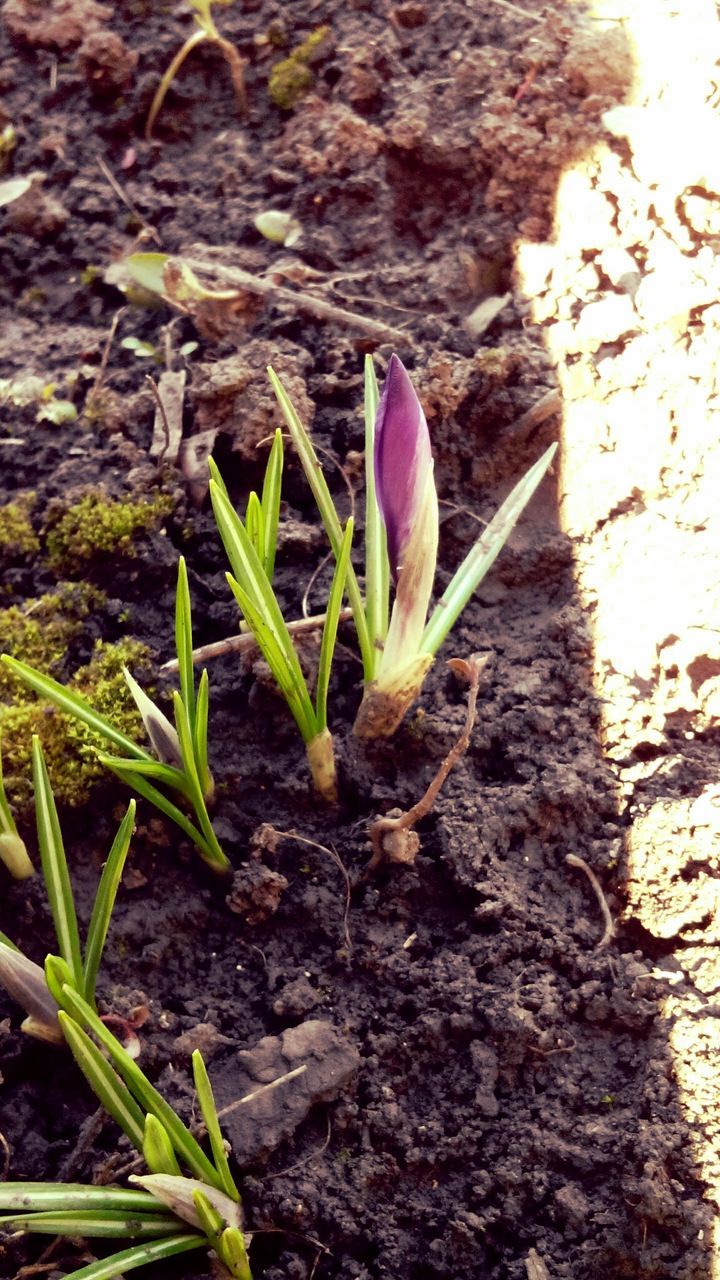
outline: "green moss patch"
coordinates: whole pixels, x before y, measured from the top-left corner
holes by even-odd
[[[326,45],[330,27],[322,26],[313,32],[284,59],[273,66],[269,75],[268,90],[272,101],[283,110],[292,110],[295,106],[313,87],[314,77],[310,64],[321,55]]]
[[[40,544],[31,520],[31,514],[37,497],[34,492],[28,491],[17,496],[13,502],[0,506],[0,563],[26,556],[33,556],[39,550]]]
[[[94,562],[116,555],[127,557],[134,555],[134,538],[139,533],[156,529],[173,508],[173,501],[169,495],[159,494],[152,498],[122,501],[112,500],[97,490],[84,495],[80,500],[57,515],[49,511],[46,538],[47,559],[50,566],[57,571],[71,573]]]
[[[87,727],[27,693],[19,682],[12,681],[17,702],[13,706],[0,707],[0,730],[6,786],[11,797],[20,804],[29,799],[31,734],[37,733],[41,739],[52,785],[58,802],[70,805],[80,805],[86,801],[93,785],[101,778],[110,776],[96,759],[96,750],[108,748],[108,744]],[[95,709],[108,718],[123,734],[144,740],[143,726],[122,674],[123,667],[128,666],[141,675],[148,666],[148,649],[138,642],[126,639],[115,643],[97,642],[90,662],[79,669],[67,686],[85,696]],[[33,660],[25,653],[18,653],[25,661]]]

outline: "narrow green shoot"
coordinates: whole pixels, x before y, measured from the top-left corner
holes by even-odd
[[[28,1033],[55,1043],[62,1041],[56,1014],[60,991],[64,982],[75,988],[94,1009],[96,979],[135,820],[135,802],[131,801],[115,838],[100,880],[88,929],[85,951],[83,955],[72,888],[57,811],[40,742],[33,736],[32,759],[37,831],[43,875],[54,924],[60,956],[52,957],[52,969],[45,973],[3,937],[0,941],[0,983],[28,1014],[21,1028]]]
[[[364,386],[365,452],[366,466],[365,470],[366,492],[365,521],[365,607],[368,630],[374,657],[374,665],[371,678],[376,674],[389,624],[389,568],[386,533],[377,498],[374,466],[370,463],[374,456],[375,423],[379,402],[379,391],[372,356],[365,357]]]
[[[184,557],[180,557],[178,568],[178,578],[176,594],[175,625],[175,638],[181,695],[191,727],[195,724],[196,706],[194,672],[192,653],[192,617],[187,570]]]
[[[142,1153],[144,1141],[144,1114],[130,1091],[118,1076],[110,1064],[90,1038],[73,1020],[61,1011],[58,1016],[66,1041],[77,1064],[104,1108],[123,1131],[136,1149]]]
[[[122,754],[116,755],[97,750],[98,759],[134,790],[161,810],[194,842],[204,860],[215,871],[228,872],[230,864],[214,833],[207,806],[213,795],[214,786],[208,763],[207,731],[208,723],[208,678],[204,672],[196,697],[192,656],[192,618],[186,566],[182,557],[179,562],[175,615],[175,635],[181,690],[174,701],[176,722],[174,726],[127,670],[124,677],[140,713],[155,754],[151,754],[92,708],[85,698],[17,659],[2,654],[2,661],[14,675],[39,696],[53,703],[61,712],[83,723]],[[194,824],[165,792],[177,793],[194,812]]]
[[[269,366],[268,375],[307,480],[314,497],[336,560],[339,556],[343,534],[341,523],[311,439],[274,370]],[[372,679],[376,663],[376,655],[369,632],[363,599],[354,569],[349,564],[346,587],[349,604],[352,609],[366,682]]]
[[[239,1192],[231,1175],[209,1078],[199,1051],[192,1058],[199,1101],[213,1156],[211,1162],[186,1126],[87,1003],[62,977],[70,970],[61,957],[47,957],[47,986],[56,993],[62,1006],[57,1018],[74,1058],[100,1102],[144,1158],[151,1173],[130,1178],[143,1189],[131,1192],[119,1187],[86,1187],[81,1184],[0,1183],[0,1230],[99,1239],[127,1239],[142,1242],[71,1274],[89,1280],[105,1280],[142,1265],[168,1258],[186,1250],[210,1245],[231,1280],[252,1280],[245,1245]],[[188,1176],[181,1172],[181,1164],[189,1170]]]
[[[2,754],[0,749],[0,858],[15,879],[25,879],[31,877],[35,872],[24,842],[20,836],[5,792],[2,764]]]
[[[192,1233],[184,1233],[137,1244],[128,1249],[120,1251],[67,1274],[64,1280],[114,1280],[118,1277],[138,1268],[169,1259],[191,1250],[207,1247],[207,1240],[203,1235]],[[77,1232],[69,1230],[61,1234],[72,1236]]]
[[[81,1183],[64,1183],[20,1182],[0,1182],[0,1212],[59,1212],[63,1210],[88,1212],[110,1210],[147,1214],[155,1212],[163,1212],[156,1199],[147,1192],[115,1187],[86,1185]]]
[[[349,558],[353,527],[350,520],[338,543],[335,573],[331,587],[322,640],[315,703],[311,697],[291,637],[263,563],[250,534],[230,502],[226,489],[216,465],[210,459],[210,494],[216,521],[232,570],[228,577],[230,587],[303,737],[314,782],[318,793],[333,803],[338,796],[331,736],[327,727],[327,691],[343,593],[349,573]]]
[[[135,822],[136,802],[131,800],[114,840],[102,873],[88,927],[83,965],[83,994],[88,1003],[94,1006],[96,979],[109,925],[129,848]]]
[[[545,475],[556,453],[557,445],[553,443],[515,486],[460,565],[428,621],[421,642],[421,652],[434,655],[449,633],[468,602],[500,553],[522,513]]]
[[[261,501],[263,523],[263,541],[259,554],[269,582],[273,581],[278,532],[284,455],[282,433],[278,428],[275,433],[265,472]]]
[[[238,113],[243,119],[247,114],[247,102],[244,78],[244,61],[236,47],[221,36],[215,25],[211,12],[213,0],[189,0],[197,28],[187,39],[173,58],[162,78],[154,96],[145,126],[145,138],[151,140],[154,125],[170,86],[190,53],[202,43],[210,42],[216,45],[227,62],[234,88]],[[214,0],[215,3],[227,5],[234,0]]]
[[[66,983],[61,992],[63,1011],[58,1015],[65,1035],[71,1026],[71,1036],[87,1027],[107,1052],[115,1069],[144,1114],[148,1112],[156,1117],[165,1129],[178,1159],[184,1163],[195,1177],[213,1187],[222,1190],[222,1179],[187,1127],[150,1082],[139,1067],[88,1004]],[[89,1052],[81,1059],[76,1059],[94,1091],[98,1092],[97,1085],[106,1086],[96,1069],[97,1059]],[[144,1136],[144,1117],[134,1137],[126,1130],[137,1149],[142,1153]]]
[[[175,1236],[187,1230],[184,1224],[170,1215],[129,1213],[124,1210],[107,1209],[91,1211],[68,1211],[33,1213],[0,1216],[0,1229],[13,1232],[69,1236],[89,1238],[149,1238]]]
[[[84,992],[85,982],[78,927],[73,895],[56,807],[39,739],[34,735],[32,741],[32,766],[37,828],[43,875],[48,895],[60,953],[70,970],[75,988]]]
[[[215,1166],[222,1180],[222,1189],[230,1199],[239,1202],[240,1196],[231,1174],[211,1085],[202,1055],[199,1050],[195,1050],[192,1057],[194,1080],[198,1100],[210,1143]]]

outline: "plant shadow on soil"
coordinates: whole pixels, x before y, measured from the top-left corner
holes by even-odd
[[[387,869],[353,889],[348,913],[344,874],[327,851],[292,840],[252,841],[263,822],[334,849],[354,882],[368,862],[368,821],[417,800],[464,723],[464,691],[440,661],[430,674],[421,703],[391,743],[362,747],[348,736],[360,690],[351,630],[344,628],[330,698],[342,780],[341,808],[325,812],[310,797],[300,742],[258,665],[227,656],[211,663],[210,747],[218,789],[217,831],[237,870],[234,884],[216,881],[171,829],[145,809],[140,817],[101,975],[102,1002],[119,1014],[147,1007],[141,1065],[184,1116],[192,1115],[189,1054],[202,1047],[221,1107],[238,1099],[258,1041],[319,1020],[335,1029],[339,1080],[353,1050],[360,1064],[347,1083],[329,1082],[304,1112],[279,1094],[244,1161],[243,1187],[257,1280],[482,1280],[710,1279],[708,1216],[694,1172],[692,1140],[677,1096],[652,968],[661,955],[630,926],[601,951],[602,921],[590,886],[564,859],[580,853],[611,888],[624,844],[616,784],[599,748],[599,712],[590,677],[591,638],[574,587],[572,545],[560,531],[547,481],[446,647],[448,654],[489,651],[472,742],[420,830],[422,848],[414,867]],[[476,268],[506,279],[517,234],[548,235],[554,185],[563,162],[580,154],[608,98],[582,116],[566,76],[560,106],[518,97],[519,118],[503,108],[531,68],[515,21],[491,3],[467,6],[443,4],[444,28],[427,21],[427,5],[403,5],[389,42],[379,4],[332,14],[338,52],[321,74],[318,96],[286,121],[252,120],[269,148],[237,178],[248,144],[232,130],[213,135],[214,70],[198,57],[163,109],[164,147],[143,155],[133,194],[170,249],[186,246],[202,213],[205,240],[226,243],[223,216],[239,218],[290,188],[293,212],[310,224],[303,262],[318,270],[368,267],[367,288],[381,296],[383,262],[394,263],[397,299],[416,312],[412,346],[431,416],[441,496],[456,504],[443,520],[441,583],[476,534],[465,504],[487,519],[512,481],[554,437],[555,420],[515,437],[511,425],[553,382],[547,362],[514,314],[477,347],[457,325],[471,301],[456,243],[471,244]],[[127,1171],[133,1155],[110,1123],[93,1125],[94,1106],[70,1061],[20,1035],[16,1008],[0,999],[4,1133],[12,1178],[112,1180]],[[163,534],[148,532],[133,557],[86,570],[113,597],[91,626],[111,640],[126,630],[169,659],[176,553],[187,556],[199,643],[233,632],[237,622],[210,516],[189,507],[183,478],[167,471],[159,477],[177,500]],[[129,356],[112,385],[133,407],[122,429],[84,432],[68,458],[64,437],[21,417],[12,431],[25,440],[5,478],[8,493],[33,487],[44,504],[73,485],[103,484],[115,495],[159,478],[147,459],[150,413]],[[65,88],[61,101],[68,131],[70,229],[41,242],[48,304],[40,323],[22,311],[17,332],[27,344],[46,342],[57,368],[72,366],[78,348],[62,336],[68,316],[86,326],[82,294],[67,289],[65,267],[104,253],[108,234],[103,183],[74,157],[87,126]],[[361,444],[359,351],[349,338],[290,317],[262,316],[252,336],[284,344],[307,369],[317,439],[345,460]],[[63,811],[62,821],[83,920],[125,798],[120,788],[102,784],[84,808]],[[303,589],[324,553],[300,475],[290,460],[278,593],[288,616],[298,616]],[[40,884],[4,885],[0,924],[38,961],[53,937]],[[328,97],[351,116],[365,150],[346,173],[315,124]],[[146,88],[102,109],[99,135],[110,142],[136,135],[148,104]],[[541,71],[559,71],[573,43],[573,23],[559,8],[539,31]],[[8,603],[21,602],[55,580],[41,559],[7,573]],[[178,36],[151,14],[142,37],[145,66],[159,73]],[[217,442],[236,499],[243,500],[258,471],[237,465],[237,436],[224,427]],[[24,289],[37,242],[15,230],[5,302]],[[15,110],[28,121],[36,55],[13,45]],[[276,11],[256,4],[227,28],[244,50]],[[43,1251],[34,1241],[4,1244],[0,1264],[8,1278]],[[98,287],[90,311],[96,342],[107,330],[118,299]],[[480,93],[502,110],[467,150]],[[110,20],[131,46],[140,38],[130,5]],[[464,40],[471,52],[442,98],[450,53]],[[202,182],[193,176],[203,128],[213,140]],[[540,147],[552,109],[563,119],[554,151]],[[281,175],[300,146],[309,156],[295,185]],[[64,1243],[53,1255],[60,1270],[78,1264],[83,1252]],[[195,1259],[154,1274],[201,1278]],[[423,99],[434,93],[438,128],[429,132]],[[227,1121],[236,1152],[248,1139],[238,1119]],[[227,342],[203,347],[213,360],[236,349]],[[138,321],[140,336],[156,336],[156,319]],[[303,28],[299,5],[288,4],[288,23]],[[255,69],[248,74],[251,103],[262,87]],[[372,128],[385,131],[387,172]],[[278,910],[262,918],[275,888]],[[267,248],[249,242],[259,265]],[[363,68],[376,78],[358,89]],[[472,151],[473,183],[463,181]]]

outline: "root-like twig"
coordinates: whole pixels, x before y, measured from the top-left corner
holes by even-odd
[[[366,876],[372,873],[381,862],[388,861],[412,864],[419,850],[419,838],[412,828],[430,812],[447,777],[467,749],[476,717],[476,707],[480,677],[489,655],[474,654],[468,659],[450,659],[448,665],[469,683],[468,703],[465,724],[461,735],[441,764],[436,774],[421,799],[408,811],[397,816],[385,816],[374,821],[370,828],[372,856],[365,872]]]
[[[314,840],[300,835],[293,831],[283,832],[272,827],[272,835],[279,838],[292,839],[307,846],[315,848],[326,854],[334,863],[343,877],[345,889],[345,900],[343,918],[343,936],[348,955],[352,949],[352,944],[348,921],[351,903],[351,883],[349,875],[345,866],[337,853],[333,848],[325,846]]]
[[[615,936],[615,926],[601,885],[597,877],[586,861],[576,854],[568,854],[565,860],[568,865],[582,870],[587,877],[595,893],[603,918],[605,927],[603,934],[595,949],[599,950],[605,948]]]

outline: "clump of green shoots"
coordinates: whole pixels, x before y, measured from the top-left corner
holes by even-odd
[[[32,764],[36,822],[42,870],[60,954],[56,963],[62,966],[65,981],[94,1009],[96,980],[119,885],[135,821],[135,800],[131,801],[116,835],[102,873],[87,931],[85,947],[82,948],[72,888],[59,820],[40,741],[35,735],[32,744]],[[57,1016],[57,1005],[48,988],[43,970],[23,955],[7,937],[0,935],[0,983],[28,1014],[21,1029],[51,1043],[61,1043],[63,1039]]]
[[[501,550],[552,461],[557,445],[552,445],[517,484],[461,564],[428,620],[427,613],[434,582],[438,540],[438,508],[429,435],[423,411],[402,362],[392,355],[382,399],[379,395],[371,358],[367,357],[365,373],[366,483],[365,586],[364,598],[352,566],[348,568],[347,591],[355,622],[364,672],[365,694],[355,724],[355,734],[369,738],[392,735],[419,694],[437,652]],[[269,376],[336,556],[342,539],[340,521],[310,437],[272,368]],[[392,612],[389,606],[390,578],[396,587]]]
[[[202,43],[210,42],[216,45],[228,64],[235,94],[238,112],[243,119],[247,114],[247,101],[244,78],[245,63],[235,45],[220,35],[211,13],[213,3],[226,6],[232,4],[234,0],[189,0],[196,28],[184,43],[171,62],[161,80],[152,102],[145,127],[145,138],[151,140],[154,125],[170,86],[190,53]]]
[[[252,1280],[244,1235],[239,1191],[231,1174],[211,1085],[199,1050],[192,1057],[196,1093],[210,1148],[210,1156],[79,992],[66,979],[67,965],[60,957],[48,956],[46,963],[47,984],[59,1006],[58,1021],[73,1056],[104,1109],[116,1122],[145,1161],[149,1173],[131,1178],[141,1190],[73,1184],[6,1182],[0,1184],[0,1229],[7,1232],[133,1241],[131,1246],[70,1273],[66,1280],[104,1280],[191,1250],[211,1247],[221,1275],[236,1280]]]
[[[286,623],[279,606],[272,585],[277,537],[283,452],[282,435],[278,429],[270,452],[261,499],[253,492],[249,498],[244,522],[232,506],[224,483],[216,465],[210,460],[210,493],[216,521],[232,570],[227,576],[230,587],[302,735],[315,787],[320,796],[332,803],[337,800],[337,784],[332,738],[328,726],[327,708],[330,673],[346,579],[348,574],[353,523],[350,519],[334,547],[336,564],[328,598],[322,636],[314,701],[311,696]]]
[[[204,670],[196,693],[192,654],[192,622],[190,598],[185,561],[179,561],[175,616],[175,638],[180,677],[180,691],[173,695],[174,725],[143,691],[129,672],[125,671],[126,680],[140,712],[153,749],[154,755],[116,728],[80,695],[17,659],[2,654],[2,661],[24,684],[68,715],[82,722],[124,754],[112,755],[98,751],[98,760],[174,822],[196,844],[201,856],[215,871],[228,872],[230,864],[215,835],[207,806],[213,795],[214,787],[208,764],[207,739],[209,694],[208,673]],[[173,800],[172,795],[179,795],[195,815],[196,823],[192,822]]]

